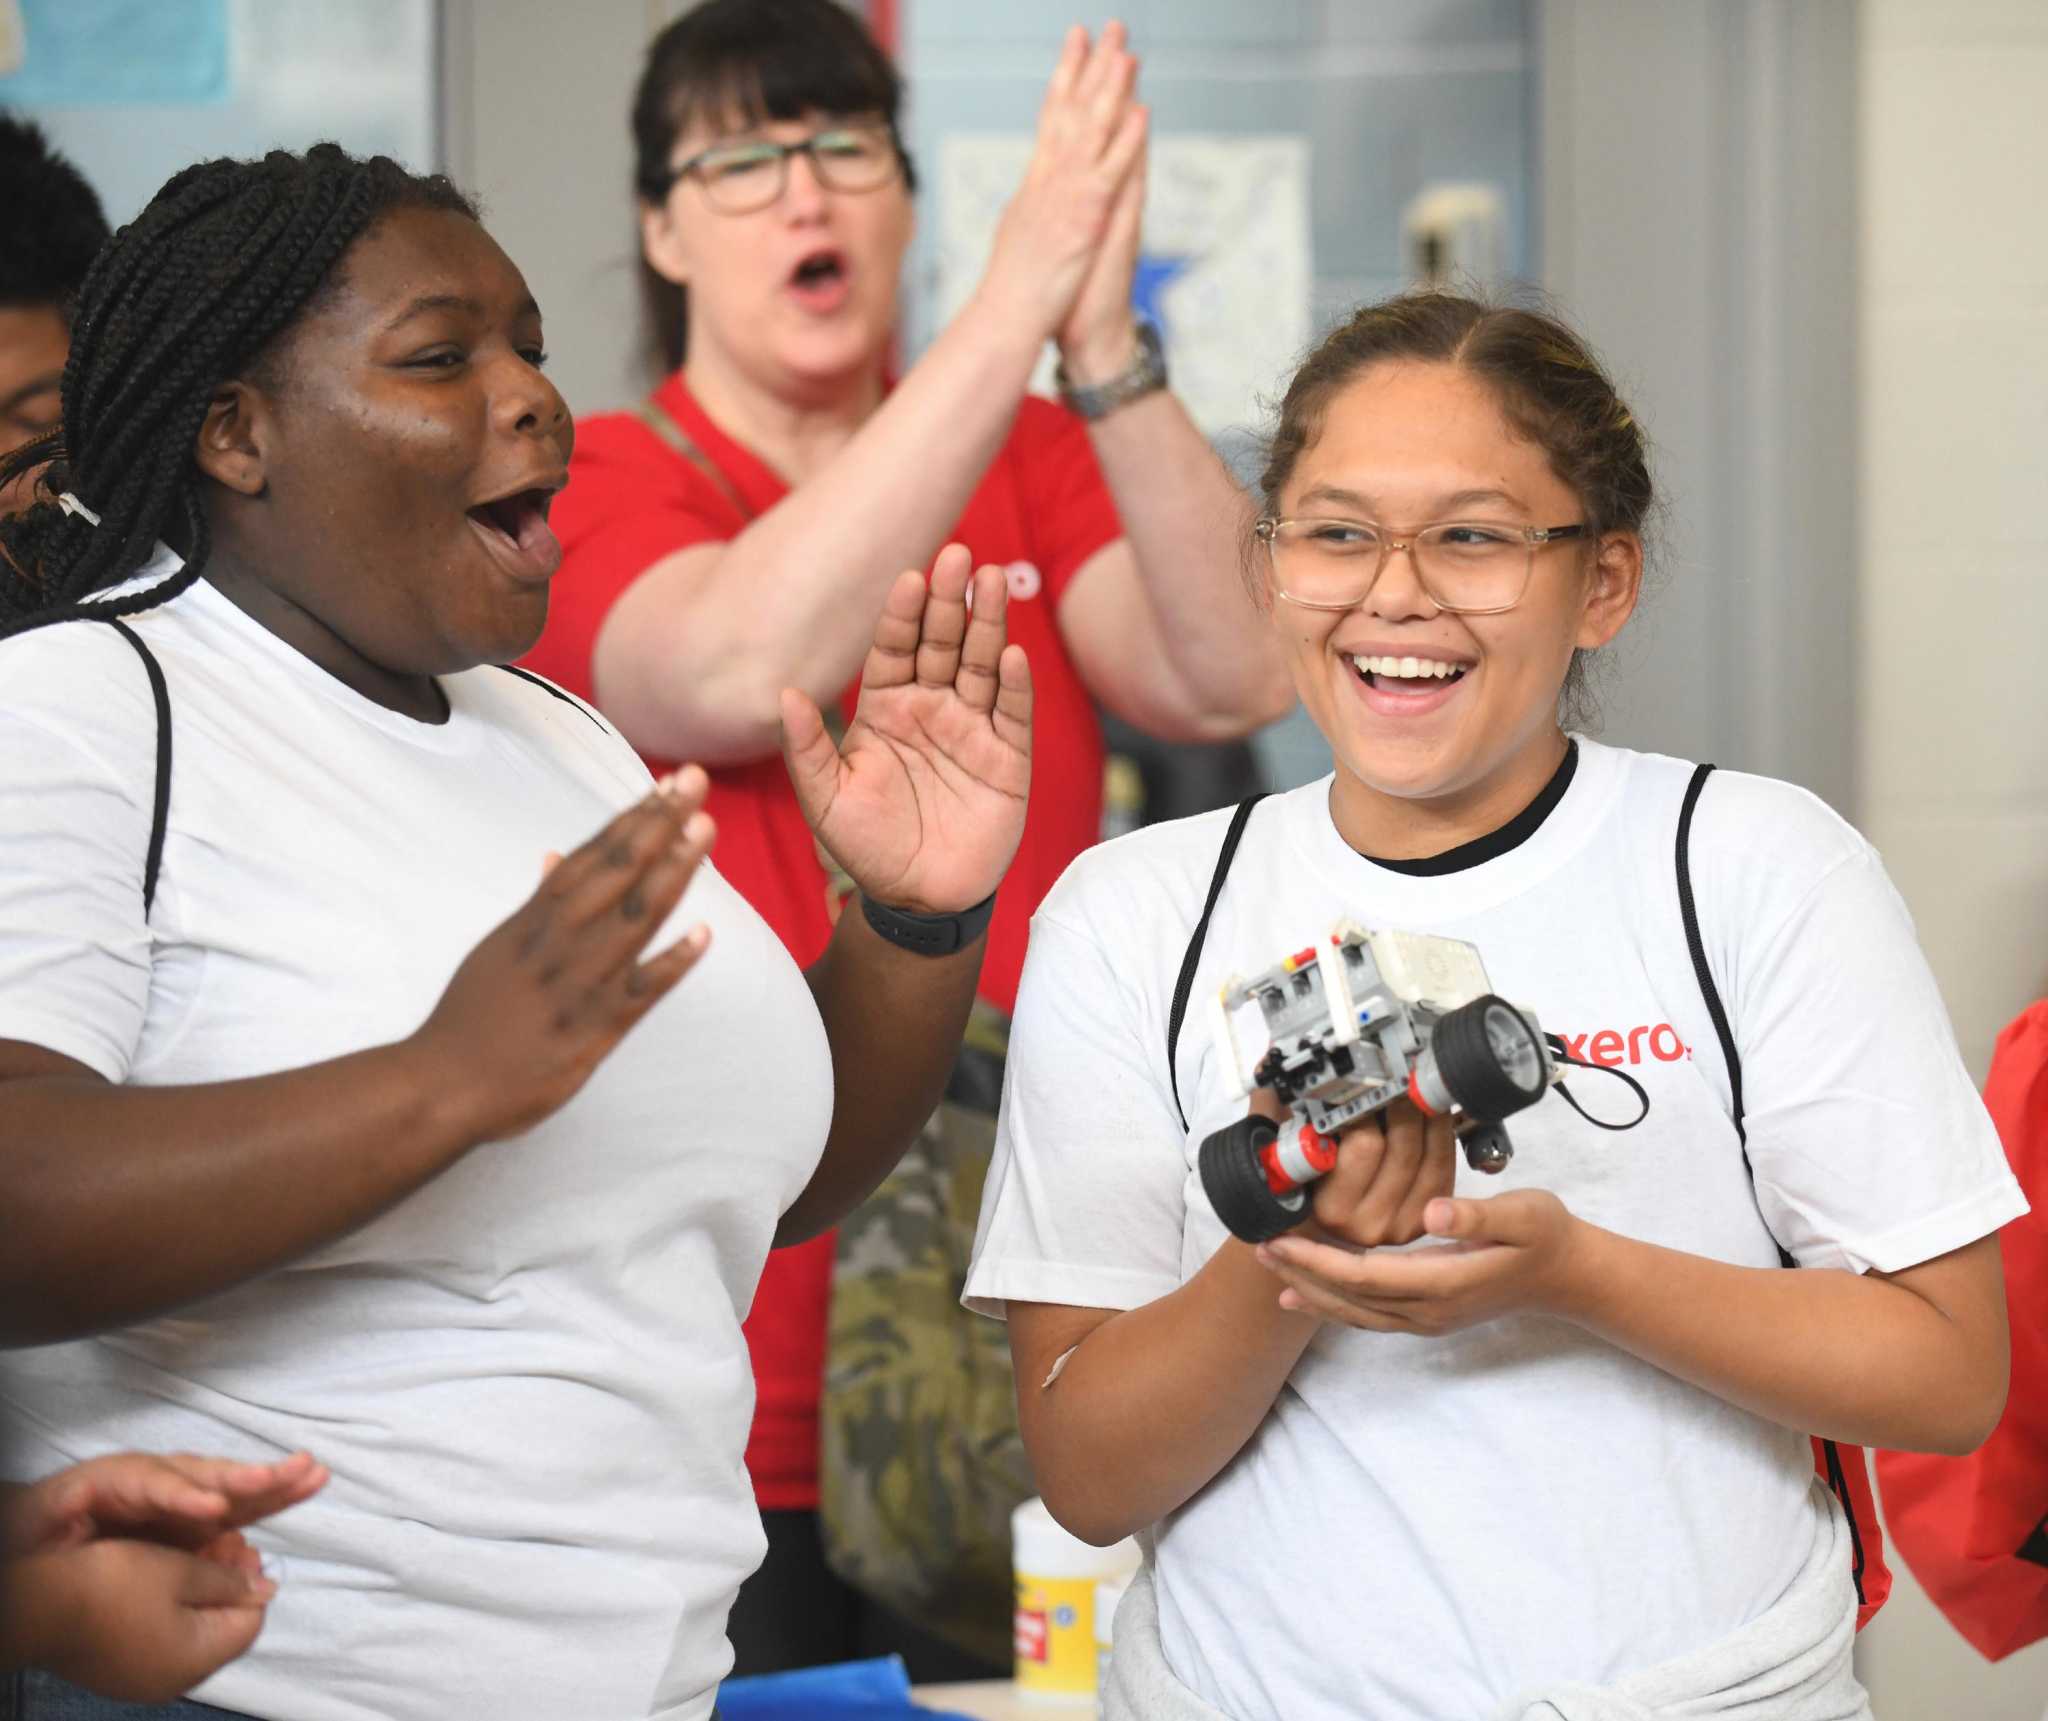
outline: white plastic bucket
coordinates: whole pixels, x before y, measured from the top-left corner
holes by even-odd
[[[1136,1542],[1128,1539],[1107,1548],[1097,1548],[1069,1534],[1055,1522],[1041,1500],[1034,1498],[1017,1507],[1012,1516],[1016,1600],[1014,1617],[1015,1681],[1020,1695],[1034,1700],[1082,1706],[1093,1704],[1097,1686],[1096,1586],[1104,1579],[1128,1578],[1141,1561]]]

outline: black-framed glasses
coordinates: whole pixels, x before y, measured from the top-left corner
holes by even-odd
[[[791,143],[759,139],[713,145],[670,170],[663,195],[681,178],[692,177],[701,185],[710,208],[725,214],[746,214],[769,206],[779,199],[787,186],[790,157],[805,154],[822,186],[841,194],[876,191],[900,175],[901,153],[893,130],[885,125],[838,124]]]
[[[1583,538],[1589,530],[1585,522],[1544,528],[1494,522],[1449,521],[1425,525],[1400,536],[1379,523],[1338,518],[1260,518],[1253,529],[1267,550],[1275,594],[1298,607],[1323,611],[1347,611],[1365,601],[1394,553],[1406,549],[1425,595],[1441,610],[1466,614],[1498,613],[1513,608],[1525,595],[1539,550],[1555,542]]]

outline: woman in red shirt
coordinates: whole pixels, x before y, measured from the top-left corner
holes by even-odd
[[[674,371],[640,410],[582,421],[569,485],[552,516],[565,548],[546,635],[528,663],[602,708],[656,769],[687,759],[710,768],[721,870],[805,962],[824,946],[838,902],[778,759],[778,693],[794,685],[826,705],[847,695],[892,577],[955,538],[1008,574],[1011,636],[1027,649],[1035,682],[1038,791],[994,917],[980,993],[999,1010],[1012,1006],[1031,912],[1100,825],[1102,752],[1096,704],[1165,740],[1226,740],[1276,718],[1293,702],[1282,668],[1249,621],[1236,556],[1246,504],[1227,472],[1165,383],[1157,344],[1130,308],[1144,190],[1147,122],[1122,28],[1069,33],[1045,97],[1034,154],[975,293],[950,326],[892,387],[888,373],[902,261],[912,230],[912,172],[897,129],[900,81],[858,19],[832,0],[709,0],[653,42],[633,109],[643,253]],[[818,1408],[833,1246],[830,1236],[771,1256],[748,1327],[760,1395],[748,1460],[770,1533],[769,1561],[732,1618],[741,1672],[846,1653],[834,1616],[852,1608],[817,1555]],[[1058,342],[1067,406],[1026,396],[1027,382],[1047,339]],[[765,1596],[806,1599],[752,1620]]]

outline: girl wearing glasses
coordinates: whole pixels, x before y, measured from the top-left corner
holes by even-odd
[[[1548,317],[1422,294],[1361,310],[1292,379],[1270,454],[1253,564],[1268,623],[1336,760],[1331,778],[1255,808],[1215,904],[1192,989],[1195,1004],[1352,920],[1472,941],[1500,994],[1526,1003],[1586,1061],[1625,1067],[1649,1097],[1640,1129],[1602,1134],[1553,1097],[1511,1120],[1517,1154],[1494,1180],[1465,1169],[1447,1123],[1398,1106],[1344,1133],[1307,1225],[1256,1248],[1227,1234],[1195,1170],[1200,1143],[1245,1113],[1197,1014],[1166,1063],[1173,983],[1214,874],[1228,814],[1148,829],[1077,860],[1037,914],[968,1300],[1009,1320],[1026,1446],[1053,1513],[1090,1542],[1146,1533],[1150,1561],[1116,1621],[1110,1715],[1261,1718],[1627,1715],[1867,1715],[1848,1660],[1857,1608],[1847,1521],[1815,1479],[1809,1434],[1886,1447],[1967,1450],[1996,1420],[2007,1364],[1995,1230],[2024,1206],[1965,1073],[1910,923],[1869,844],[1806,792],[1759,777],[1716,774],[1699,797],[1688,850],[1703,951],[1739,1050],[1732,1083],[1688,948],[1674,872],[1674,835],[1693,767],[1569,734],[1580,664],[1619,633],[1637,604],[1652,491],[1640,427],[1576,337]]]
[[[980,997],[999,1012],[1012,1005],[1031,911],[1068,862],[1099,834],[1103,756],[1097,703],[1158,736],[1186,740],[1234,738],[1280,715],[1292,701],[1276,649],[1250,633],[1234,544],[1247,513],[1241,492],[1168,390],[1156,346],[1133,325],[1131,291],[1144,189],[1147,122],[1121,28],[1069,35],[1046,93],[1035,152],[976,292],[951,325],[891,386],[899,277],[912,230],[913,175],[896,127],[902,91],[895,71],[851,11],[833,0],[710,0],[652,43],[632,113],[645,273],[670,375],[639,410],[581,421],[570,486],[553,515],[566,554],[544,639],[528,664],[599,706],[657,771],[682,758],[710,767],[722,870],[804,963],[826,943],[844,886],[819,859],[778,757],[777,693],[795,685],[828,707],[847,693],[892,575],[956,539],[1008,573],[1011,631],[1034,668],[1040,787],[992,923]],[[820,1392],[833,1238],[772,1256],[749,1326],[760,1395],[749,1463],[770,1528],[769,1565],[733,1620],[742,1671],[851,1654],[834,1623],[850,1602],[816,1554]],[[1025,397],[1026,383],[1048,339],[1058,344],[1070,406]],[[754,1601],[801,1592],[816,1605],[760,1612]]]

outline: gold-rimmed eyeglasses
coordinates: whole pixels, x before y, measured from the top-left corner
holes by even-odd
[[[834,192],[859,193],[877,190],[899,175],[902,158],[894,132],[885,125],[841,125],[825,128],[789,144],[760,138],[714,145],[670,169],[663,195],[680,179],[691,176],[702,186],[707,203],[719,213],[744,214],[768,207],[780,198],[787,185],[790,157],[806,155],[820,184]]]
[[[1538,551],[1555,542],[1583,538],[1588,529],[1585,522],[1544,528],[1490,522],[1454,521],[1429,524],[1400,535],[1379,523],[1338,518],[1263,518],[1255,522],[1254,531],[1266,549],[1275,594],[1298,607],[1323,611],[1347,611],[1366,599],[1394,553],[1406,549],[1422,590],[1438,609],[1461,614],[1499,613],[1513,608],[1525,596]]]

